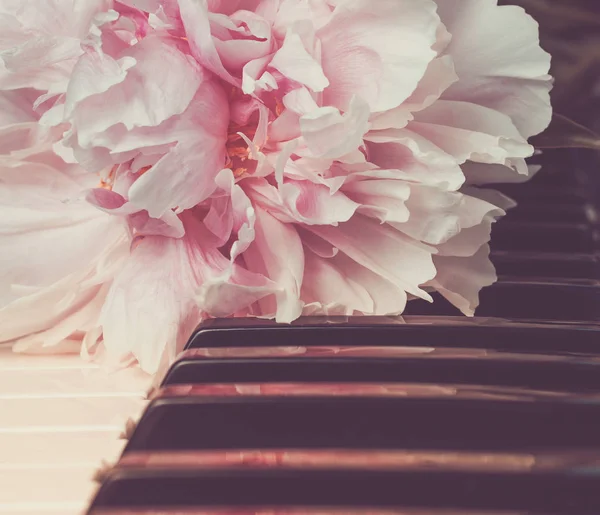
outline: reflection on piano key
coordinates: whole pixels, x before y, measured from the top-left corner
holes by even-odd
[[[588,224],[569,224],[565,223],[557,224],[514,222],[504,220],[496,223],[492,231],[492,246],[493,250],[541,252],[558,252],[593,253],[597,246],[597,237],[594,230]]]
[[[340,383],[389,382],[501,386],[571,392],[600,392],[600,355],[579,355],[571,357],[549,353],[545,354],[513,353],[486,349],[386,347],[273,347],[251,348],[239,348],[195,349],[184,352],[172,366],[163,381],[162,386],[181,384],[215,383],[290,382],[318,383],[335,382]]]
[[[561,223],[581,224],[590,223],[593,210],[591,204],[568,204],[540,203],[532,201],[520,204],[517,209],[510,209],[503,220],[514,222]]]
[[[541,280],[518,279],[504,279],[493,285],[482,290],[480,294],[480,305],[477,310],[478,316],[483,317],[495,316],[504,318],[599,322],[600,318],[600,281],[546,279]],[[461,316],[460,312],[438,294],[433,294],[434,302],[430,303],[419,299],[408,303],[405,315]]]
[[[99,491],[93,507],[200,506],[221,506],[234,504],[238,506],[348,506],[475,509],[487,510],[536,511],[547,510],[553,513],[578,513],[583,508],[600,510],[600,499],[594,492],[600,485],[600,477],[594,473],[595,458],[579,458],[574,460],[560,456],[539,456],[534,453],[516,455],[498,454],[411,452],[360,452],[348,453],[337,450],[332,452],[296,451],[228,453],[207,455],[183,454],[127,456],[111,473]]]
[[[539,449],[551,446],[593,447],[599,445],[598,430],[600,426],[600,401],[577,396],[556,396],[481,387],[473,392],[442,384],[429,389],[419,384],[417,389],[409,385],[299,385],[296,394],[293,385],[268,385],[224,385],[215,387],[196,385],[170,387],[159,391],[144,413],[128,443],[125,453],[143,450],[219,449],[261,448],[370,448],[493,449]]]
[[[187,349],[201,348],[281,346],[302,347],[335,345],[352,346],[399,346],[423,348],[466,348],[493,349],[517,352],[578,354],[600,354],[600,325],[546,320],[530,322],[492,317],[418,316],[407,315],[398,317],[306,317],[290,325],[280,325],[268,320],[254,319],[218,319],[208,320],[199,326],[188,341]]]
[[[499,276],[511,276],[528,278],[547,278],[600,279],[600,260],[596,254],[544,253],[534,253],[507,251],[494,251],[491,256]]]
[[[413,509],[392,510],[372,508],[357,509],[353,508],[323,508],[305,507],[301,508],[271,507],[249,508],[238,507],[222,508],[167,507],[165,508],[143,508],[113,509],[109,508],[95,510],[89,515],[522,515],[522,513],[503,511],[486,511],[479,510],[475,511],[462,509],[458,511],[445,509],[429,509],[425,510]]]

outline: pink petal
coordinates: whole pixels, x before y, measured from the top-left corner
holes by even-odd
[[[383,169],[398,170],[397,177],[407,180],[451,190],[457,190],[465,183],[465,177],[455,158],[421,135],[405,129],[389,131],[374,131],[366,134],[368,156],[370,161]]]
[[[237,87],[241,87],[241,80],[230,73],[224,66],[217,51],[211,32],[209,9],[206,0],[178,0],[181,17],[192,53],[199,63],[227,82]]]
[[[243,189],[236,182],[231,170],[225,169],[220,172],[215,181],[221,190],[211,199],[211,209],[203,220],[205,225],[218,239],[222,246],[230,239],[231,233],[235,232],[237,238],[234,242],[231,249],[231,261],[235,262],[238,256],[243,253],[254,240],[255,236],[255,211],[253,206]]]
[[[234,264],[220,275],[207,279],[198,289],[196,295],[196,301],[200,308],[212,317],[227,317],[242,312],[266,297],[277,293],[277,285],[262,275],[252,273]]]
[[[387,278],[360,264],[344,254],[340,253],[331,261],[344,276],[364,288],[371,298],[372,306],[367,306],[371,309],[363,312],[363,314],[380,315],[396,315],[402,313],[405,309],[408,298],[405,289],[394,280]]]
[[[453,36],[447,51],[453,58],[460,81],[451,87],[445,95],[447,99],[469,101],[496,110],[510,117],[525,139],[541,132],[550,124],[551,108],[549,94],[552,84],[549,76],[550,56],[539,47],[538,25],[522,8],[513,6],[497,7],[497,0],[438,0],[439,12],[442,20]]]
[[[138,127],[155,127],[171,117],[182,114],[194,98],[203,78],[198,66],[194,61],[179,50],[175,42],[149,36],[133,47],[126,56],[115,62],[109,56],[89,52],[79,62],[74,72],[66,99],[65,115],[73,118],[79,144],[88,148],[94,141],[97,135],[120,123],[129,131]],[[166,68],[170,73],[157,73],[157,69]]]
[[[326,186],[318,185],[308,181],[289,181],[281,186],[280,190],[283,203],[289,210],[291,217],[298,222],[309,225],[331,225],[336,226],[342,222],[347,222],[355,213],[359,205],[344,194],[340,192],[332,194]]]
[[[245,10],[236,12],[229,17],[223,16],[212,16],[212,26],[221,25],[226,36],[224,39],[214,38],[215,47],[224,66],[230,71],[238,75],[247,63],[262,58],[271,54],[274,48],[274,43],[271,37],[271,26],[264,18],[252,12]]]
[[[275,54],[270,64],[271,67],[277,70],[285,76],[298,83],[306,86],[315,92],[322,92],[330,83],[324,73],[320,64],[305,48],[302,40],[299,35],[291,30],[288,30],[282,46]]]
[[[216,189],[215,179],[225,163],[225,144],[227,136],[228,110],[227,101],[220,86],[212,82],[206,82],[202,86],[198,95],[184,116],[179,120],[174,120],[173,136],[179,134],[179,143],[175,146],[149,170],[137,180],[130,190],[129,200],[140,209],[145,209],[154,218],[161,218],[168,210],[175,209],[183,210],[193,207],[210,196]]]
[[[397,180],[377,179],[379,180],[366,180],[350,182],[342,187],[342,191],[350,198],[361,205],[357,210],[363,214],[370,217],[379,219],[382,223],[389,222],[406,222],[410,215],[409,211],[405,204],[411,194],[411,190],[409,184],[401,180]]]
[[[425,74],[418,84],[417,88],[409,98],[401,105],[394,109],[378,113],[371,117],[371,130],[401,129],[414,119],[413,113],[420,111],[430,106],[437,101],[447,88],[458,81],[453,62],[449,56],[443,56],[430,62]]]
[[[306,252],[305,277],[302,290],[302,297],[308,305],[315,304],[322,310],[330,311],[337,305],[336,313],[350,316],[356,313],[369,313],[374,311],[373,300],[366,289],[351,276],[346,276],[342,270],[336,267],[331,260],[322,258],[311,252]]]
[[[437,28],[439,23],[434,2],[427,0],[379,0],[375,10],[370,0],[351,0],[338,3],[330,22],[316,33],[322,44],[324,72],[332,85],[324,92],[324,103],[346,110],[353,95],[359,95],[368,102],[372,112],[380,112],[397,107],[413,93],[435,54],[432,48],[437,39]]]
[[[304,254],[300,238],[294,227],[290,224],[284,224],[262,209],[256,209],[255,241],[244,254],[244,259],[249,271],[265,276],[275,283],[277,290],[275,296],[268,297],[260,302],[261,310],[264,315],[275,316],[278,322],[290,323],[301,315],[303,306],[300,296],[304,272]]]
[[[195,326],[201,321],[203,314],[194,299],[196,290],[205,278],[213,275],[213,268],[202,241],[206,241],[197,223],[186,226],[186,237],[179,239],[151,236],[143,238],[134,248],[125,266],[115,279],[108,294],[101,316],[104,338],[104,346],[109,357],[115,362],[132,353],[144,371],[155,373],[165,352],[171,360],[180,351]]]
[[[441,245],[458,234],[462,229],[473,225],[464,220],[466,214],[471,207],[469,200],[465,195],[457,192],[449,192],[445,190],[426,186],[410,185],[410,197],[406,203],[406,207],[410,214],[407,220],[402,223],[393,223],[394,227],[411,237],[417,240],[433,245]],[[486,211],[480,215],[479,220],[489,211],[495,208],[495,206],[488,206]]]
[[[95,299],[101,284],[110,280],[128,248],[125,228],[118,220],[99,211],[80,198],[81,184],[89,179],[90,175],[80,170],[79,176],[71,177],[69,170],[58,170],[47,165],[30,163],[5,163],[0,168],[0,201],[3,206],[3,216],[0,221],[0,240],[3,251],[0,255],[0,341],[14,340],[57,326],[54,338],[68,329],[87,330],[89,318],[87,305]]]
[[[444,297],[459,309],[467,316],[473,316],[479,304],[479,294],[481,289],[496,283],[497,277],[494,266],[489,258],[489,246],[483,244],[476,253],[469,257],[435,256],[434,262],[438,271],[436,277],[431,283]]]
[[[313,157],[328,159],[340,158],[363,145],[363,137],[368,131],[369,108],[367,104],[357,98],[353,98],[346,113],[342,114],[334,107],[323,107],[301,117],[300,122],[301,133]]]
[[[328,226],[311,226],[309,230],[329,242],[350,258],[405,291],[421,298],[430,299],[429,295],[419,287],[431,279],[435,276],[435,270],[431,256],[432,250],[426,246],[412,240],[400,232],[387,225],[382,225],[378,222],[357,214],[350,221],[335,228]]]
[[[154,235],[158,235],[178,238],[183,236],[184,232],[183,224],[176,214],[171,211],[167,211],[161,219],[151,218],[147,211],[138,209],[121,195],[114,191],[110,191],[102,188],[96,188],[87,192],[86,200],[99,209],[109,214],[116,216],[121,216],[125,219],[131,230],[131,232],[137,236]]]
[[[524,159],[533,155],[533,149],[519,133],[509,117],[491,109],[467,102],[447,101],[437,101],[430,107],[416,114],[415,121],[408,125],[409,129],[425,137],[458,160],[461,164],[470,159],[477,162],[514,166],[521,173],[526,173]]]
[[[482,246],[490,241],[490,236],[493,223],[499,218],[504,216],[505,212],[497,206],[486,201],[466,194],[463,198],[463,203],[458,222],[461,229],[459,233],[438,246],[438,255],[444,256],[472,257]]]

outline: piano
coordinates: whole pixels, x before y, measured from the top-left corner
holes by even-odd
[[[598,186],[591,154],[559,152],[546,154],[544,171],[526,185],[497,187],[522,203],[494,228],[492,250],[500,281],[484,291],[476,318],[465,318],[440,297],[433,305],[413,300],[402,317],[305,318],[288,327],[261,320],[210,320],[193,333],[184,352],[164,375],[153,380],[133,369],[108,373],[71,356],[16,356],[0,348],[0,513],[82,515],[303,515],[522,515],[598,515],[600,511],[600,297],[598,239]]]

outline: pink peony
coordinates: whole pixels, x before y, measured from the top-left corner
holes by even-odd
[[[488,255],[491,226],[511,203],[497,192],[479,188],[487,183],[525,180],[530,173],[524,160],[534,153],[527,139],[545,129],[551,119],[549,57],[539,46],[537,25],[520,7],[498,7],[496,0],[377,0],[325,0],[52,0],[13,1],[0,14],[0,104],[10,106],[0,116],[0,194],[16,207],[0,220],[5,292],[0,298],[0,341],[19,340],[18,349],[49,348],[59,340],[86,341],[84,352],[102,349],[110,359],[136,359],[149,373],[174,356],[196,324],[208,316],[260,316],[290,322],[303,314],[399,314],[413,297],[430,300],[435,289],[467,315],[474,315],[480,290],[497,279]]]

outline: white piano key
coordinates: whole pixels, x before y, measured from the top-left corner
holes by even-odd
[[[68,502],[50,503],[46,502],[38,503],[27,502],[11,503],[6,503],[0,504],[0,515],[83,515],[86,510],[88,502],[84,501],[82,502]]]
[[[19,370],[30,371],[44,369],[74,369],[78,370],[89,369],[99,369],[97,364],[85,361],[77,354],[47,355],[39,355],[19,354],[13,352],[10,345],[4,344],[0,346],[0,371],[3,372],[13,370]]]
[[[113,427],[117,429],[123,426],[130,414],[135,413],[143,408],[145,401],[140,397],[125,397],[109,395],[103,396],[87,396],[55,397],[47,396],[0,398],[0,436],[3,432],[20,430],[24,432],[40,430],[39,428],[59,428],[100,426],[109,429]]]
[[[0,504],[35,503],[84,503],[90,499],[98,487],[92,480],[94,469],[88,466],[78,466],[72,467],[56,466],[52,468],[29,468],[6,470],[0,469]]]
[[[25,395],[42,394],[48,392],[70,394],[78,393],[99,394],[110,392],[117,393],[146,395],[145,381],[140,381],[130,375],[116,374],[108,374],[103,371],[94,369],[59,369],[13,370],[0,370],[0,395],[4,396],[15,395]]]
[[[39,356],[14,354],[6,345],[0,348],[0,515],[83,515],[97,487],[94,477],[102,463],[114,463],[122,452],[125,442],[119,438],[129,417],[137,418],[146,404],[145,396],[150,383],[150,377],[135,369],[108,371],[75,355]]]
[[[77,356],[68,355],[64,356],[25,356],[16,354],[0,348],[0,395],[14,395],[51,393],[56,394],[63,393],[67,394],[80,393],[100,394],[105,392],[129,394],[146,394],[152,378],[138,369],[130,369],[111,371],[101,368],[94,364],[85,362]]]
[[[117,458],[124,446],[124,442],[118,439],[120,430],[100,430],[92,431],[20,433],[16,432],[4,433],[0,436],[0,466],[19,466],[39,464],[52,464],[80,462],[100,464],[103,459],[112,459]]]

